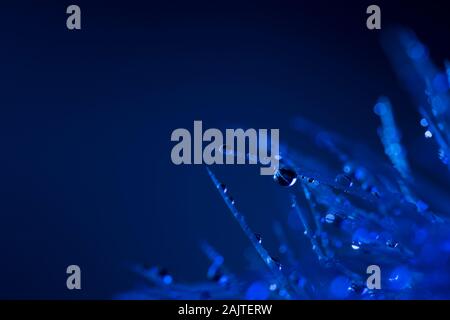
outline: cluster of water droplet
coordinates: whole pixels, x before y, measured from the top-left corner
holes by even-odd
[[[277,255],[273,255],[266,249],[262,234],[253,232],[238,209],[226,186],[208,168],[208,173],[233,217],[238,223],[254,249],[253,276],[236,274],[225,267],[225,259],[208,244],[201,246],[210,262],[205,282],[188,285],[176,283],[166,270],[158,268],[138,268],[138,272],[154,284],[141,294],[148,298],[201,299],[320,299],[324,298],[353,299],[450,298],[450,227],[448,222],[450,201],[446,190],[438,190],[441,186],[433,184],[433,180],[415,176],[402,143],[400,131],[396,126],[393,109],[389,99],[382,97],[375,103],[374,112],[380,119],[381,125],[378,131],[385,155],[380,155],[364,145],[351,141],[298,117],[293,127],[318,150],[323,157],[298,155],[292,147],[284,151],[280,165],[273,175],[273,181],[280,186],[290,204],[285,212],[286,224],[274,223],[274,232],[279,242]],[[450,136],[449,81],[431,64],[425,47],[409,32],[403,31],[398,34],[399,43],[409,63],[401,66],[403,74],[418,75],[424,84],[421,101],[428,101],[428,105],[419,105],[420,125],[425,129],[424,137],[435,141],[438,147],[438,157],[444,165],[448,166]],[[376,264],[382,269],[381,290],[366,287],[366,267]]]

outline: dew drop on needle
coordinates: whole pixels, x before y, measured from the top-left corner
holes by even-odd
[[[297,179],[297,173],[292,169],[287,167],[283,167],[278,169],[275,173],[273,177],[274,181],[278,183],[281,186],[286,187],[290,187],[294,185],[296,183]]]
[[[344,188],[348,188],[352,187],[353,183],[352,178],[345,174],[340,174],[336,176],[335,181],[339,186]]]

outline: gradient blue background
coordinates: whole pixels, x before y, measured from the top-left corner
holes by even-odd
[[[202,166],[175,166],[170,162],[171,131],[182,126],[191,130],[194,120],[203,120],[205,127],[226,127],[280,128],[282,140],[295,140],[296,136],[288,129],[290,118],[300,114],[348,136],[365,141],[381,152],[376,135],[377,120],[372,111],[373,104],[381,93],[391,98],[408,146],[413,149],[422,133],[416,125],[418,117],[410,100],[399,84],[380,45],[379,32],[366,30],[366,7],[374,2],[381,6],[383,27],[396,22],[411,27],[431,49],[432,56],[439,62],[450,55],[450,25],[444,1],[421,1],[420,5],[405,1],[178,1],[19,1],[0,5],[0,140],[1,151],[0,164],[0,298],[108,298],[140,282],[127,268],[133,263],[146,263],[166,266],[178,280],[194,281],[203,278],[208,264],[198,247],[199,241],[207,240],[223,253],[229,266],[236,271],[245,269],[244,251],[248,243],[228,213]],[[285,196],[268,177],[259,177],[257,167],[236,167],[217,168],[218,175],[226,180],[253,228],[264,235],[269,249],[272,243],[270,222],[287,207]],[[82,31],[67,31],[65,8],[73,2],[82,8]],[[82,291],[67,291],[65,268],[71,264],[79,264],[82,270]]]

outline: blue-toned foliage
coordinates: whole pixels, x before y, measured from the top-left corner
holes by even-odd
[[[269,252],[264,246],[261,235],[253,231],[231,196],[232,186],[225,186],[223,179],[213,174],[213,168],[206,168],[211,180],[231,213],[230,217],[236,220],[256,253],[254,257],[264,263],[252,264],[255,272],[251,276],[235,274],[226,267],[226,259],[207,243],[202,244],[202,249],[210,262],[206,280],[202,283],[184,284],[175,282],[170,274],[159,268],[139,267],[135,270],[150,282],[147,288],[121,295],[122,298],[167,299],[400,299],[425,298],[429,299],[450,298],[450,239],[449,216],[450,200],[449,193],[430,176],[416,175],[410,162],[416,155],[408,151],[402,144],[401,133],[395,122],[395,108],[387,97],[381,97],[374,105],[374,112],[380,119],[379,135],[385,155],[376,152],[367,147],[328,131],[298,116],[291,124],[293,129],[315,149],[313,155],[286,144],[282,147],[280,167],[273,180],[283,188],[291,205],[291,212],[285,212],[286,224],[310,242],[310,252],[302,251],[287,235],[282,223],[274,222],[273,229],[278,242],[278,252]],[[409,30],[396,30],[386,36],[383,43],[395,69],[409,91],[422,118],[419,125],[424,128],[424,137],[433,141],[437,152],[428,156],[440,159],[443,170],[449,170],[450,136],[449,63],[443,72],[433,64],[426,48]],[[381,289],[368,290],[366,268],[373,264],[381,266]],[[294,227],[294,219],[301,225],[301,231]],[[315,256],[315,264],[310,264],[310,256]]]

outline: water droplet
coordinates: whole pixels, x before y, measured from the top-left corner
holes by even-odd
[[[328,213],[327,213],[324,219],[324,222],[329,223],[327,224],[341,225],[342,222],[347,218],[345,214],[340,212],[330,212]]]
[[[410,285],[412,281],[412,276],[410,271],[406,267],[402,266],[395,268],[391,273],[389,277],[389,281],[390,285],[393,289],[400,290],[404,289],[410,286]]]
[[[370,191],[372,195],[376,197],[376,198],[380,198],[380,194],[377,188],[375,187],[371,187]]]
[[[350,174],[353,170],[353,167],[349,164],[345,164],[343,168],[343,170],[346,174]]]
[[[343,174],[340,174],[336,176],[335,181],[339,186],[344,188],[348,188],[352,187],[353,183],[352,179],[347,175]]]
[[[235,203],[235,202],[234,198],[230,197],[228,197],[229,200],[232,205],[236,204]]]
[[[376,240],[377,233],[371,232],[365,228],[364,227],[360,227],[353,232],[352,238],[353,242],[355,242],[359,244],[365,243],[366,244],[370,243]]]
[[[334,222],[335,220],[335,215],[330,213],[326,215],[325,220],[326,222],[330,224]]]
[[[293,169],[286,167],[280,167],[275,173],[273,177],[276,182],[280,185],[286,187],[290,187],[294,185],[296,183],[297,179],[297,174]]]
[[[228,190],[226,185],[222,183],[219,185],[219,186],[221,190],[225,193],[227,193]]]
[[[362,294],[365,289],[366,288],[362,285],[355,283],[351,283],[351,284],[348,289],[351,293],[358,294]]]
[[[358,241],[353,241],[351,246],[353,250],[359,250],[361,246],[361,243]]]
[[[255,235],[256,239],[260,245],[261,243],[262,245],[262,238],[261,234],[257,233],[253,234]]]
[[[386,241],[386,245],[391,248],[395,248],[398,247],[399,243],[397,241],[390,239]]]
[[[226,275],[219,271],[218,270],[211,280],[219,284],[220,285],[226,285],[228,282],[228,277]]]
[[[426,130],[424,134],[425,138],[427,138],[428,139],[433,137],[433,135],[431,131],[427,130],[427,132]]]
[[[166,268],[159,268],[158,273],[158,275],[164,284],[169,285],[173,282],[173,277],[171,276]]]
[[[280,271],[282,268],[281,261],[280,263],[279,259],[272,257],[271,256],[272,261]]]
[[[423,127],[427,127],[429,125],[427,119],[423,118],[420,120],[420,125]]]

